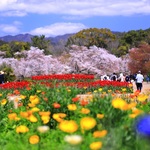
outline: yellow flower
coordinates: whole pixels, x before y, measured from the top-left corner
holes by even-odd
[[[93,137],[98,138],[100,138],[106,136],[107,132],[107,130],[103,130],[101,131],[96,131],[93,133]]]
[[[112,100],[112,105],[115,109],[116,108],[123,110],[126,110],[127,108],[127,104],[128,106],[127,102],[120,98],[116,98]]]
[[[108,93],[111,93],[112,91],[113,90],[108,90]]]
[[[1,92],[0,94],[0,98],[2,96]]]
[[[41,91],[42,90],[37,90],[37,93],[40,93]]]
[[[32,103],[28,103],[28,106],[31,107],[35,107],[35,104]]]
[[[83,139],[82,138],[80,135],[66,135],[64,139],[65,141],[72,145],[77,145],[81,143]]]
[[[132,108],[136,107],[137,103],[133,102],[132,101],[129,105],[128,103],[128,109],[132,109]]]
[[[143,113],[143,111],[139,109],[135,108],[132,109],[132,114],[129,115],[130,118],[134,118]]]
[[[90,110],[86,108],[82,108],[81,111],[82,114],[86,114],[90,113]]]
[[[21,125],[17,127],[16,130],[17,133],[25,133],[29,131],[28,127],[24,126],[25,125]]]
[[[35,104],[39,104],[39,100],[40,101],[38,97],[39,96],[33,95],[35,96],[30,96],[29,100],[30,100],[31,103],[37,105]]]
[[[39,141],[40,139],[38,135],[32,135],[29,139],[30,144],[35,144],[39,143]]]
[[[53,119],[54,119],[58,122],[60,122],[64,120],[62,119],[66,117],[66,114],[62,113],[55,113],[57,114],[53,114]]]
[[[144,94],[140,94],[139,96],[138,94],[137,100],[141,102],[142,102],[148,99],[148,96]]]
[[[11,120],[16,120],[17,121],[21,119],[19,118],[18,118],[16,113],[10,113],[12,114],[8,114],[8,118]]]
[[[47,111],[48,112],[39,112],[39,116],[40,115],[42,120],[44,124],[48,123],[50,120],[50,116],[51,112]]]
[[[131,118],[135,118],[139,115],[135,114],[129,114],[129,117]]]
[[[68,120],[70,121],[65,120],[61,122],[60,122],[59,126],[58,126],[60,130],[64,131],[62,132],[72,133],[76,132],[78,130],[78,126],[76,122],[73,120]]]
[[[77,108],[76,104],[70,104],[67,106],[70,111],[73,111],[77,109]]]
[[[69,89],[66,91],[71,92],[71,90]]]
[[[28,118],[29,121],[32,122],[37,122],[38,120],[34,115],[30,115]]]
[[[47,124],[50,120],[50,116],[44,115],[42,116],[41,117],[41,118],[43,122],[43,124]]]
[[[97,114],[97,118],[101,119],[104,118],[104,114]]]
[[[39,108],[35,107],[34,107],[30,110],[33,112],[39,112],[41,110]]]
[[[95,127],[96,124],[96,120],[93,118],[89,117],[85,117],[81,119],[80,123],[81,129],[85,130],[89,130]]]
[[[25,99],[27,97],[24,95],[20,95],[20,97],[21,99]]]
[[[125,92],[126,90],[126,88],[122,88],[122,92]]]
[[[20,112],[20,116],[24,118],[28,118],[29,114],[28,112]]]
[[[41,133],[44,133],[48,131],[49,130],[49,126],[40,126],[36,129]]]
[[[38,113],[40,114],[39,115],[44,116],[48,116],[52,113],[50,111],[44,112],[46,111],[42,111]]]
[[[37,105],[35,104],[39,104],[39,98],[37,96],[35,99],[31,101],[31,103]]]
[[[90,149],[93,150],[99,150],[102,146],[102,142],[94,142],[90,144]]]
[[[5,105],[7,102],[6,98],[5,100],[4,98],[1,102],[1,105]]]
[[[131,83],[127,86],[132,87],[133,87],[133,84]]]
[[[97,90],[101,92],[101,91],[104,89],[100,88]]]

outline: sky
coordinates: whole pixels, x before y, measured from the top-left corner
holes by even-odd
[[[84,29],[93,28],[106,28],[112,31],[127,32],[131,30],[140,30],[140,29],[144,30],[150,28],[150,0],[0,0],[0,37],[8,35],[26,34],[26,33],[34,35],[44,35],[47,37],[53,37],[66,34],[76,33]]]

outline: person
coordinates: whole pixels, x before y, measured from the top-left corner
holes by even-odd
[[[128,82],[130,82],[130,76],[128,75],[125,76],[125,81]]]
[[[106,75],[101,76],[101,80],[103,81],[104,80],[109,80],[109,76],[105,74]]]
[[[146,77],[147,84],[150,80],[150,78],[148,74]]]
[[[2,71],[0,71],[0,84],[3,84],[4,82],[4,72]]]
[[[110,78],[111,81],[117,81],[117,77],[116,73],[113,73]]]
[[[141,71],[138,71],[137,75],[136,76],[136,84],[137,90],[139,90],[141,92],[143,84],[144,77],[141,73]]]
[[[120,73],[120,75],[118,79],[117,80],[121,82],[124,82],[125,80],[125,78],[123,74],[124,73]]]

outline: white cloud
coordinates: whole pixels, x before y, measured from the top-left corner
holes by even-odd
[[[5,10],[6,11],[12,11],[21,12],[24,14],[28,13],[47,14],[53,13],[54,14],[69,15],[78,16],[82,16],[86,17],[89,16],[104,16],[121,15],[125,15],[144,14],[150,14],[150,1],[148,0],[106,0],[82,0],[84,1],[78,0],[42,0],[44,1],[38,0],[1,0],[0,4],[0,8],[4,8],[0,10],[1,12]],[[16,15],[18,15],[17,12]]]
[[[19,11],[15,10],[17,11],[8,11],[2,12],[1,11],[0,16],[8,16],[8,17],[12,16],[16,16],[20,17],[28,15],[26,14],[28,13]]]
[[[16,3],[18,1],[16,0],[1,0],[0,3],[0,10],[2,11],[6,9],[6,10],[10,8],[10,6]]]
[[[0,30],[3,32],[8,33],[15,33],[19,32],[19,31],[17,27],[12,25],[7,25],[4,24],[0,25],[1,30],[0,28]]]
[[[0,24],[0,31],[1,33],[5,33],[8,34],[6,33],[11,34],[18,34],[20,32],[19,28],[22,23],[18,21],[14,21],[13,24]]]
[[[35,29],[30,32],[30,34],[37,35],[45,35],[46,37],[50,36],[65,35],[63,34],[75,33],[83,29],[86,29],[87,27],[80,23],[56,23],[48,26],[42,27],[40,27]]]

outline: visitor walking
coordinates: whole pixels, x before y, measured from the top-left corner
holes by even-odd
[[[137,75],[136,76],[136,84],[137,90],[139,90],[141,92],[143,84],[144,77],[141,73],[141,71],[138,71]]]
[[[148,83],[150,80],[150,76],[148,74],[146,77],[146,82]]]
[[[0,71],[0,84],[3,84],[4,82],[4,72],[2,71]]]
[[[111,81],[117,81],[117,77],[116,73],[113,73],[110,78]]]

